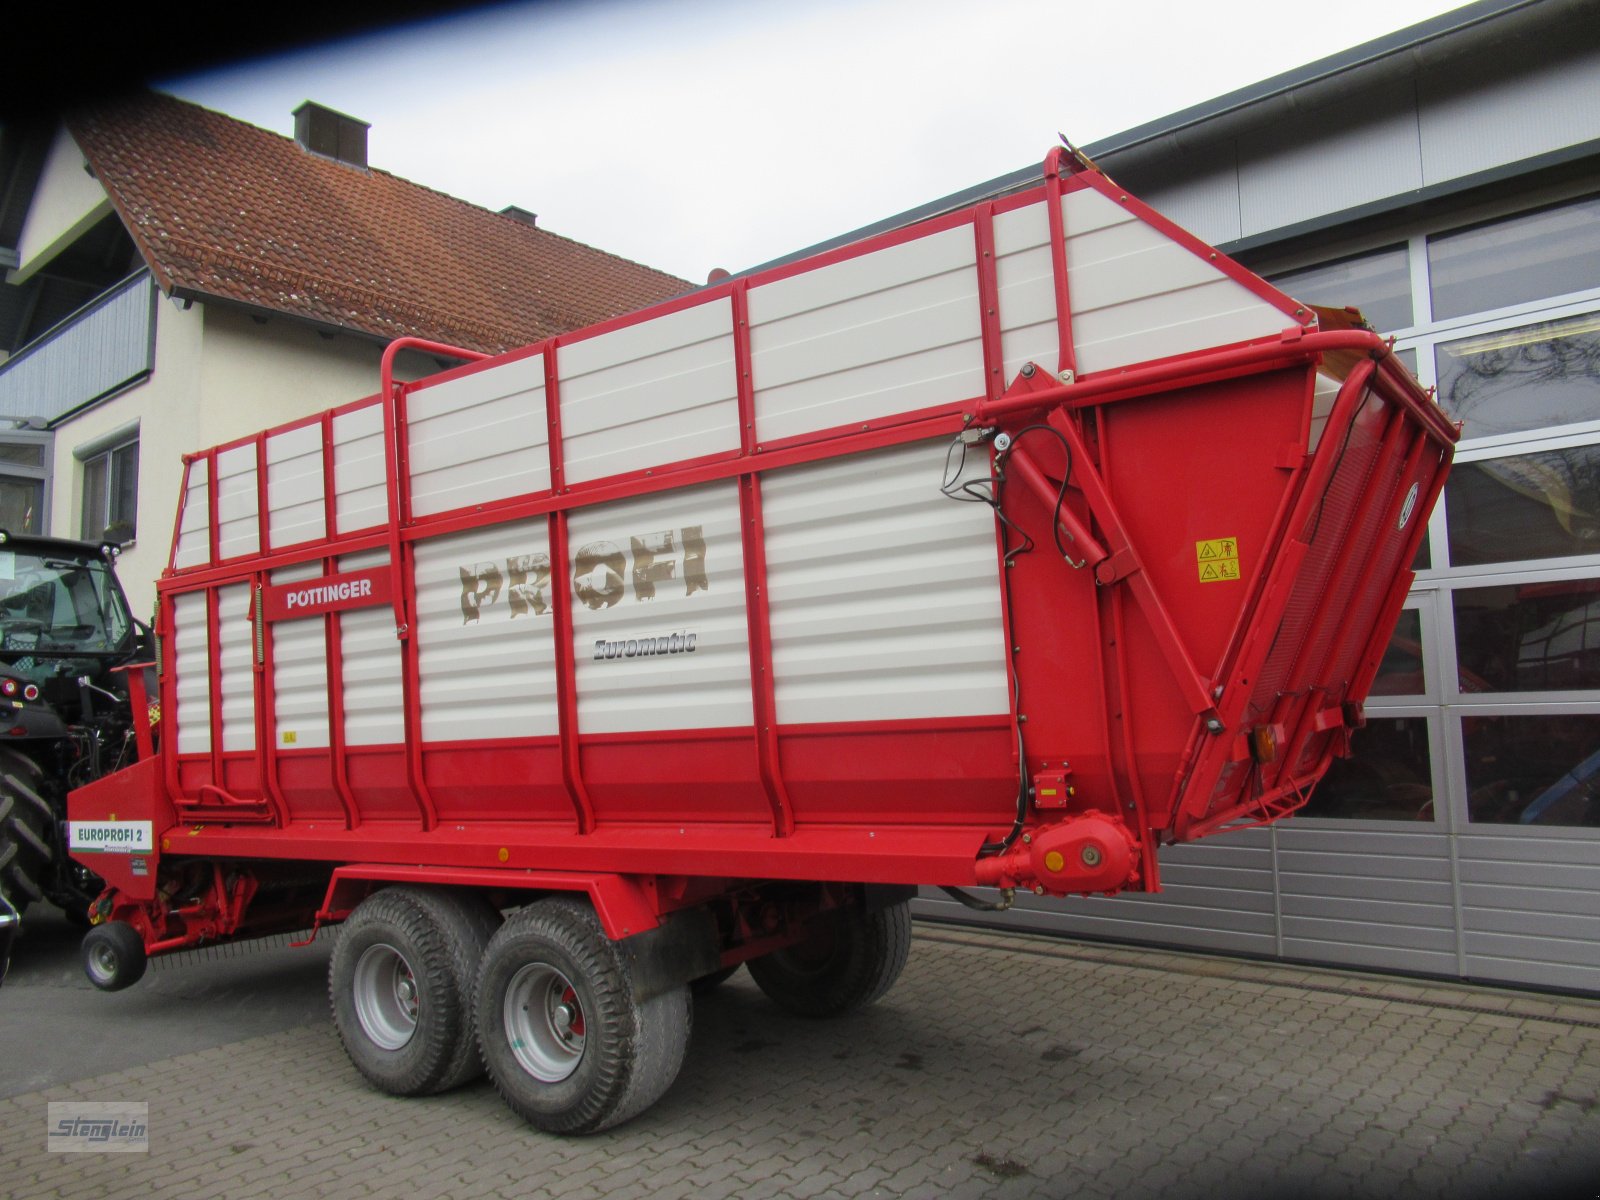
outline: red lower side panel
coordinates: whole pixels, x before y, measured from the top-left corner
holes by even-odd
[[[592,736],[579,739],[583,778],[598,822],[740,822],[771,828],[772,812],[760,781],[753,731],[686,731],[667,734]]]
[[[1016,742],[1008,718],[999,718],[987,728],[973,728],[971,723],[917,723],[923,727],[890,732],[882,728],[834,726],[780,731],[779,761],[797,823],[1008,822],[1015,809],[1017,789]]]
[[[779,731],[779,765],[798,825],[837,824],[879,829],[899,825],[962,824],[989,831],[1006,829],[1014,818],[1017,789],[1015,737],[1007,717],[798,727]],[[658,824],[747,826],[770,837],[774,810],[761,778],[753,730],[707,730],[633,735],[588,735],[581,740],[582,783],[600,826]],[[442,826],[524,821],[560,826],[575,825],[575,807],[563,777],[559,741],[552,739],[424,747],[423,782]],[[422,825],[422,805],[412,786],[401,746],[351,748],[345,754],[345,783],[359,823],[400,821]],[[277,789],[292,823],[345,823],[345,808],[329,749],[297,749],[276,755]],[[224,762],[229,794],[246,801],[265,798],[253,758]],[[190,797],[212,782],[210,757],[181,758],[179,781]],[[287,839],[275,856],[292,857],[297,852]]]
[[[403,748],[397,747],[354,747],[346,754],[346,772],[350,791],[362,821],[392,819],[420,821],[420,805],[407,780]]]
[[[276,761],[276,770],[280,794],[284,801],[291,819],[343,819],[345,811],[335,786],[332,751],[325,749],[279,752]]]
[[[551,738],[543,743],[515,746],[493,746],[426,748],[423,753],[424,778],[441,822],[478,819],[574,822],[574,808],[561,779],[560,743]]]

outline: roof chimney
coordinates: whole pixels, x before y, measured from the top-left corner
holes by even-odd
[[[530,226],[536,226],[537,214],[515,205],[508,205],[499,210],[501,215],[505,215]]]
[[[370,124],[308,100],[294,110],[296,143],[305,150],[363,169],[367,168],[367,136]]]

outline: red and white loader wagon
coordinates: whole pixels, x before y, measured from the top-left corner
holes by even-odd
[[[690,989],[744,965],[773,1000],[802,1014],[835,1015],[880,997],[902,969],[909,942],[907,901],[918,884],[1064,895],[1158,888],[1157,846],[1291,813],[1348,743],[1392,628],[1458,433],[1380,339],[1351,315],[1302,306],[1153,212],[1088,165],[1057,149],[1040,186],[493,358],[407,340],[390,347],[379,395],[188,457],[170,565],[159,584],[160,743],[141,725],[138,764],[71,795],[74,841],[106,883],[84,951],[91,978],[108,989],[136,980],[149,954],[343,921],[330,969],[335,1021],[354,1065],[382,1090],[435,1093],[486,1069],[510,1105],[544,1130],[598,1131],[642,1111],[673,1082],[690,1035]],[[410,346],[466,364],[411,384],[392,381],[393,355]]]

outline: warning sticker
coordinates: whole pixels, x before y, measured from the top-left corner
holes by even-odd
[[[1238,581],[1241,577],[1241,573],[1236,540],[1231,538],[1196,541],[1197,567],[1200,582]]]

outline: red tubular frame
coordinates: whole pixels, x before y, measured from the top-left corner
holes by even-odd
[[[1052,147],[1044,161],[1045,195],[1050,234],[1052,272],[1059,346],[1057,374],[1065,382],[1074,382],[1076,378],[1076,363],[1067,257],[1065,221],[1062,204],[1064,192],[1062,175],[1064,170],[1070,171],[1071,160],[1063,147]]]
[[[401,530],[410,520],[410,480],[407,423],[401,403],[402,394],[392,377],[396,356],[406,349],[475,362],[489,358],[487,354],[417,338],[396,339],[385,348],[380,365],[381,392],[385,437],[389,453],[385,456],[386,487],[389,509],[388,538],[397,636],[401,645],[401,680],[408,783],[420,811],[423,829],[433,829],[438,823],[438,808],[428,788],[422,754],[417,646],[412,634],[411,590],[414,585],[414,566],[401,538]]]
[[[573,806],[577,831],[581,834],[593,833],[596,824],[595,809],[584,779],[579,730],[576,678],[575,645],[571,588],[552,586],[552,603],[555,670],[563,782]],[[546,342],[544,352],[546,410],[549,422],[548,439],[551,469],[551,498],[566,492],[564,453],[557,346]],[[567,511],[563,509],[549,511],[548,534],[552,564],[568,562]]]

